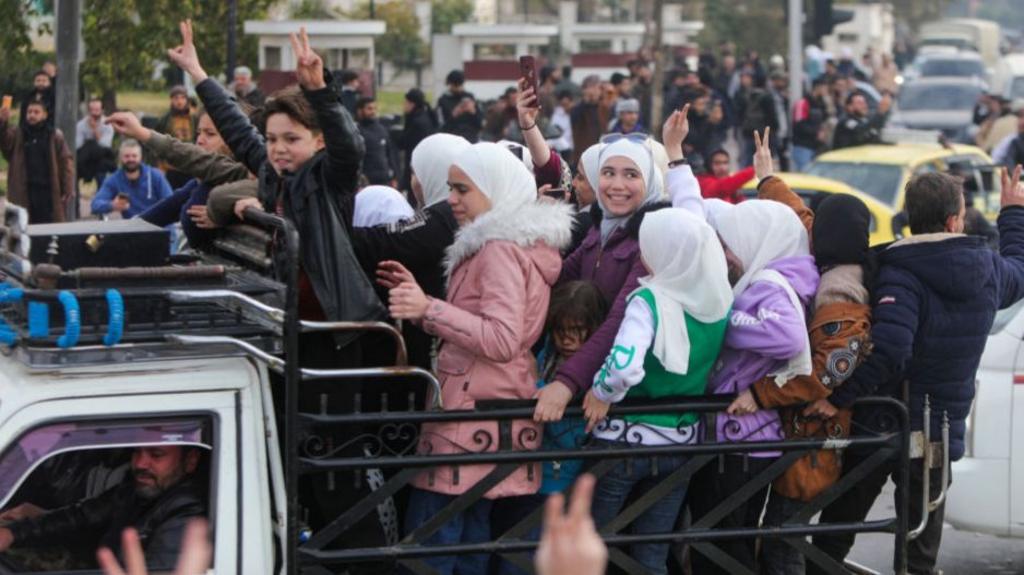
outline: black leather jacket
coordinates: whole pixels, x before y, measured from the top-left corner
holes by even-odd
[[[176,564],[185,527],[189,519],[206,515],[207,507],[206,493],[199,480],[189,477],[169,489],[153,502],[136,498],[134,481],[130,479],[94,498],[52,511],[38,518],[19,521],[7,526],[14,536],[14,546],[59,546],[62,539],[74,536],[87,537],[91,534],[102,533],[99,545],[111,548],[120,557],[122,529],[133,527],[138,531],[150,570],[172,570]]]
[[[234,157],[256,174],[260,183],[259,198],[268,212],[274,212],[281,197],[285,216],[296,225],[301,239],[301,262],[327,319],[333,321],[372,321],[384,318],[384,309],[370,281],[360,267],[350,241],[351,219],[360,168],[365,149],[363,140],[349,113],[342,105],[335,87],[328,76],[326,89],[303,92],[315,111],[324,136],[325,148],[293,174],[277,174],[269,162],[264,138],[237,106],[231,95],[213,79],[207,79],[196,86],[196,91]],[[336,338],[340,346],[355,340],[360,334],[347,334]]]

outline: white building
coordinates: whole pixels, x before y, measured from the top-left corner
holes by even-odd
[[[386,32],[386,23],[382,21],[347,21],[329,20],[307,21],[284,20],[280,21],[245,21],[244,26],[245,34],[259,36],[259,51],[258,66],[261,71],[294,71],[295,59],[288,36],[304,26],[310,39],[310,44],[324,59],[326,68],[333,70],[346,68],[351,69],[373,70],[375,66],[374,39]]]

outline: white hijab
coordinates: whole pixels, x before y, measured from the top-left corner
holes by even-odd
[[[372,185],[361,190],[356,194],[353,218],[353,227],[372,227],[384,224],[389,224],[414,217],[414,211],[404,196],[397,190],[388,186]]]
[[[655,166],[650,149],[646,146],[626,139],[621,139],[603,147],[600,151],[599,160],[599,165],[602,170],[608,160],[615,157],[623,157],[632,161],[640,171],[645,185],[645,195],[639,207],[652,204],[660,200],[663,194],[664,186],[664,180],[660,172]],[[600,229],[602,246],[604,245],[613,232],[628,221],[635,212],[621,216],[614,216],[605,208],[601,191],[598,186],[595,190],[598,204],[602,211],[603,216]]]
[[[580,164],[585,178],[595,192],[595,196],[600,183],[600,153],[604,146],[603,144],[599,143],[593,145],[586,149],[580,157]]]
[[[487,215],[494,213],[495,217],[511,212],[536,199],[536,184],[533,176],[522,162],[517,158],[503,145],[485,142],[471,145],[460,152],[454,159],[452,164],[461,168],[490,201],[492,206]]]
[[[734,205],[718,198],[704,198],[703,203],[707,221],[713,228],[717,229],[716,221],[726,213],[734,209]]]
[[[770,263],[781,258],[803,255],[809,255],[809,243],[806,230],[793,210],[781,203],[765,200],[747,200],[716,216],[715,227],[726,246],[737,256],[744,266],[744,273],[733,289],[737,297],[748,287],[754,276],[760,272]]]
[[[748,200],[727,211],[716,220],[716,228],[725,245],[739,258],[744,267],[744,273],[734,288],[734,294],[738,297],[753,281],[766,281],[774,284],[785,291],[796,312],[806,321],[806,310],[792,286],[783,275],[774,270],[765,268],[769,264],[778,259],[809,254],[809,243],[805,227],[792,209],[780,203],[766,200]],[[813,367],[808,336],[804,330],[804,342],[800,352],[788,360],[785,366],[769,375],[774,376],[776,384],[781,386],[794,377],[811,373]]]
[[[684,375],[688,373],[691,344],[685,320],[686,314],[703,323],[713,323],[725,319],[733,302],[733,294],[729,284],[727,266],[723,250],[714,230],[701,219],[682,208],[666,208],[646,215],[640,227],[639,240],[641,256],[653,274],[639,280],[640,285],[651,290],[655,297],[658,319],[653,352],[668,372]]]
[[[446,200],[448,193],[448,171],[456,155],[471,145],[468,141],[461,137],[443,133],[438,133],[430,136],[421,141],[412,152],[411,161],[411,167],[422,187],[424,199],[424,208],[437,204]]]

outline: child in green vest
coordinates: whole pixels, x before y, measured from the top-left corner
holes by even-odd
[[[684,209],[672,208],[647,214],[640,228],[639,241],[642,260],[650,275],[640,280],[641,287],[630,296],[624,318],[611,351],[584,400],[585,415],[598,445],[615,449],[635,445],[654,446],[696,443],[699,417],[697,413],[667,413],[606,418],[610,405],[628,398],[654,398],[704,394],[707,380],[721,348],[733,299],[724,252],[714,231],[700,218]],[[616,517],[632,491],[647,492],[685,463],[686,457],[673,455],[617,461],[613,470],[599,478],[593,501],[593,518],[599,530]],[[685,497],[685,484],[677,486],[632,522],[633,534],[671,532]],[[668,543],[646,543],[633,546],[631,555],[653,574],[667,573],[666,562],[669,549]]]

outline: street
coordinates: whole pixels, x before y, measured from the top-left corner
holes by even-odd
[[[1024,573],[1024,539],[1005,538],[957,530],[947,523],[944,530],[938,567],[946,575],[1007,575]],[[891,564],[893,541],[891,536],[880,534],[860,535],[849,559],[883,573],[892,573]],[[874,519],[892,517],[894,485],[890,482],[876,502],[868,518]]]

